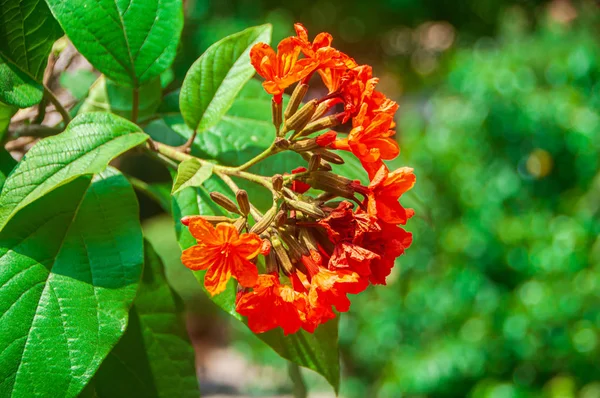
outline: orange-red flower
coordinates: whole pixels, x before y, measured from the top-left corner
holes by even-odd
[[[311,187],[310,185],[302,181],[298,180],[293,180],[291,186],[291,188],[294,192],[302,194],[309,190]],[[299,167],[292,170],[292,174],[296,174],[305,172],[308,170],[304,167]]]
[[[342,202],[329,216],[319,221],[319,224],[325,229],[330,240],[335,245],[330,255],[328,266],[331,269],[347,269],[352,270],[363,276],[367,276],[371,273],[370,266],[371,261],[378,259],[379,255],[361,246],[362,237],[365,233],[377,231],[379,227],[369,214],[364,213],[360,214],[354,213],[352,204],[348,202]]]
[[[331,144],[331,148],[350,151],[363,163],[378,163],[381,159],[388,160],[395,158],[400,151],[398,144],[392,137],[395,133],[391,128],[393,124],[393,116],[387,113],[378,113],[371,121],[366,118],[367,105],[363,104],[362,110],[353,120],[353,128],[346,139],[338,140]]]
[[[312,307],[321,307],[334,306],[338,312],[345,312],[349,310],[351,301],[347,298],[347,294],[358,294],[367,288],[368,284],[368,280],[362,277],[357,273],[350,270],[336,269],[330,270],[320,266],[318,271],[311,279],[311,288],[309,294],[309,301]]]
[[[253,46],[250,52],[250,57],[251,63],[259,74],[264,78],[263,87],[269,93],[275,96],[275,102],[281,102],[284,90],[292,84],[299,81],[313,72],[318,65],[317,61],[310,58],[298,59],[302,46],[302,44],[298,38],[294,37],[284,39],[280,42],[277,48],[277,54],[268,44],[262,43],[258,43]]]
[[[236,311],[240,314],[247,317],[249,328],[256,333],[262,333],[279,326],[283,329],[285,335],[297,332],[306,320],[308,305],[306,295],[295,291],[292,287],[281,284],[277,273],[259,275],[257,282],[252,291],[239,295],[236,304]]]
[[[392,172],[390,172],[386,166],[382,165],[375,175],[368,187],[367,208],[370,215],[384,222],[392,224],[405,224],[408,219],[414,215],[413,209],[405,209],[399,202],[399,197],[414,186],[416,179],[412,168],[403,167]]]
[[[369,279],[372,284],[386,284],[386,278],[390,273],[395,263],[395,259],[402,254],[412,244],[412,234],[395,225],[379,221],[378,224],[381,230],[365,234],[362,244],[364,247],[380,255],[380,258],[372,260],[370,264],[371,273]]]
[[[239,234],[236,227],[228,223],[219,223],[215,228],[211,223],[200,217],[186,218],[191,233],[197,241],[197,245],[191,247],[183,251],[181,259],[184,265],[193,270],[207,270],[204,280],[204,285],[207,291],[213,296],[225,290],[227,283],[232,275],[243,287],[251,287],[255,285],[258,275],[256,265],[249,261],[258,255],[262,246],[262,241],[257,234],[249,233]]]
[[[322,32],[316,36],[312,43],[308,40],[308,33],[305,27],[299,22],[294,25],[298,38],[302,44],[302,52],[307,57],[317,60],[319,64],[318,71],[325,85],[329,90],[330,93],[336,92],[340,87],[342,79],[347,70],[359,66],[354,60],[344,53],[332,47],[331,48],[332,36],[328,33]],[[329,104],[333,105],[333,101]]]

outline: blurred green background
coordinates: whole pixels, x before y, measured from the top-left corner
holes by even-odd
[[[340,329],[343,375],[341,397],[505,397],[600,398],[600,216],[600,9],[595,2],[470,0],[464,1],[411,0],[294,2],[243,0],[227,1],[187,0],[183,44],[175,68],[175,85],[190,65],[212,42],[249,26],[269,22],[274,25],[274,43],[291,33],[295,20],[307,26],[311,37],[324,30],[333,34],[336,47],[352,55],[360,63],[370,63],[381,80],[379,89],[401,103],[397,136],[403,152],[394,164],[414,166],[418,180],[415,189],[403,201],[418,212],[408,225],[415,237],[413,246],[400,259],[386,286],[372,287],[354,299],[350,312],[342,316]],[[154,217],[146,221],[147,232],[169,265],[169,276],[190,306],[190,329],[199,352],[199,373],[204,394],[239,393],[260,396],[291,392],[283,361],[242,327],[210,306],[179,262],[175,239],[165,235],[169,218]],[[236,375],[232,360],[241,361],[248,380],[236,387],[218,383],[219,374]],[[330,396],[331,390],[316,374],[304,373],[313,396]]]

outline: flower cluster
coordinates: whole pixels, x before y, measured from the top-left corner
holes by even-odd
[[[199,243],[183,252],[183,264],[194,270],[206,270],[205,287],[212,296],[222,292],[232,277],[238,281],[236,311],[247,318],[249,327],[257,334],[280,326],[286,335],[302,329],[313,333],[317,326],[335,317],[335,313],[348,311],[351,303],[346,295],[360,293],[371,284],[385,284],[396,260],[411,244],[413,235],[401,228],[415,212],[400,205],[399,198],[415,184],[413,169],[405,167],[391,171],[383,161],[397,157],[400,148],[394,138],[394,115],[399,106],[376,89],[378,79],[372,76],[372,67],[355,63],[352,58],[331,46],[332,36],[322,32],[310,43],[305,27],[296,23],[296,36],[281,40],[276,51],[264,43],[256,44],[250,51],[250,62],[264,79],[263,88],[273,96],[273,117],[277,138],[269,154],[288,150],[297,152],[308,161],[308,166],[295,169],[289,174],[273,176],[266,185],[273,193],[273,207],[262,215],[250,205],[245,191],[237,191],[237,204],[222,194],[211,195],[214,201],[240,217],[234,218],[199,216],[186,217],[182,221]],[[360,160],[371,181],[367,186],[332,172],[331,163],[340,164],[344,161],[334,150],[349,151]],[[315,71],[329,91],[323,98],[302,102]],[[351,124],[350,132],[344,137],[330,129],[346,123]],[[297,82],[293,93],[284,110],[283,92]]]

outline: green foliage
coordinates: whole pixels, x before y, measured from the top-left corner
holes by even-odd
[[[8,63],[0,56],[0,101],[17,107],[24,108],[35,105],[41,101],[43,94],[43,86],[35,81],[24,72],[12,66]]]
[[[62,34],[61,29],[50,13],[46,4],[43,0],[1,0],[0,5],[0,101],[22,108],[34,105],[42,99],[42,80],[48,57],[53,44]]]
[[[145,265],[140,287],[129,316],[129,323],[127,331],[102,365],[92,383],[96,397],[127,397],[138,396],[149,397],[199,397],[195,366],[194,351],[187,336],[182,316],[182,307],[175,294],[170,288],[165,278],[163,264],[151,245],[145,241]]]
[[[121,2],[109,0],[94,1],[86,0],[75,2],[56,0],[46,0],[53,14],[78,50],[99,70],[112,80],[122,85],[137,88],[157,77],[169,67],[174,58],[183,24],[182,0],[132,0]]]
[[[17,109],[13,107],[6,104],[0,102],[0,143],[3,139],[4,135],[6,132],[10,123],[11,117],[15,114]]]
[[[79,114],[89,112],[111,112],[131,120],[132,116],[133,100],[134,96],[132,88],[119,85],[101,75],[89,89],[89,93],[78,112]],[[155,78],[138,89],[139,102],[138,103],[138,118],[142,120],[146,119],[155,114],[161,102],[162,90],[159,78]]]
[[[191,67],[186,76],[181,89],[180,99],[181,113],[186,123],[192,130],[203,131],[217,124],[230,107],[243,86],[255,74],[254,69],[249,62],[249,52],[251,47],[258,42],[270,43],[271,33],[271,25],[261,25],[229,36],[212,45]]]
[[[177,171],[177,175],[173,184],[172,193],[173,195],[188,187],[201,187],[204,182],[211,176],[213,168],[212,163],[202,164],[195,158],[191,158],[180,163]]]
[[[0,310],[3,326],[0,336],[0,359],[3,365],[0,371],[0,396],[24,397],[31,396],[76,396],[84,387],[124,332],[127,325],[128,311],[135,297],[142,270],[143,252],[141,227],[137,216],[138,206],[132,188],[118,171],[110,169],[94,177],[84,176],[58,188],[19,211],[0,232]]]
[[[596,85],[600,74],[600,42],[592,27],[598,24],[598,13],[589,10],[569,27],[546,21],[533,33],[516,22],[526,20],[520,13],[506,15],[503,36],[458,51],[446,81],[423,101],[404,101],[399,126],[404,162],[414,166],[417,174],[416,194],[423,202],[407,202],[417,209],[418,218],[411,224],[416,241],[401,261],[387,289],[374,289],[353,300],[354,311],[341,321],[341,348],[354,368],[346,394],[350,396],[385,396],[486,397],[595,396],[598,367],[598,233],[598,142],[599,99]]]
[[[15,169],[7,179],[0,195],[0,226],[4,227],[11,217],[27,205],[56,188],[73,180],[79,176],[101,172],[114,157],[145,141],[147,137],[137,126],[117,116],[106,113],[88,113],[79,116],[70,123],[66,131],[61,135],[44,139],[29,151],[28,155]]]

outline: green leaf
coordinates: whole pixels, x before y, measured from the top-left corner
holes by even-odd
[[[215,125],[228,110],[239,92],[254,74],[254,69],[250,63],[249,52],[252,46],[259,42],[270,42],[272,29],[271,25],[260,25],[229,36],[212,45],[192,66],[189,70],[182,85],[180,96],[181,112],[187,125],[193,130],[203,131]]]
[[[109,78],[123,85],[136,88],[158,76],[169,67],[175,56],[183,24],[182,0],[81,0],[77,1],[47,0],[50,9],[79,52],[87,58],[90,63]]]
[[[0,148],[0,193],[7,177],[12,170],[13,170],[17,163],[8,152],[4,148]]]
[[[17,109],[14,107],[0,102],[0,142],[2,142],[4,135],[8,129],[12,116],[16,113]]]
[[[0,232],[0,324],[0,397],[74,397],[81,391],[125,331],[130,307],[134,300],[142,272],[143,258],[143,238],[138,216],[138,204],[132,188],[124,177],[114,169],[109,169],[93,178],[89,176],[82,176],[23,208]]]
[[[35,105],[41,101],[43,94],[43,88],[41,84],[36,82],[28,75],[12,65],[5,62],[0,55],[0,101],[21,108],[26,108]]]
[[[340,380],[339,354],[338,341],[338,317],[318,327],[313,334],[307,332],[303,330],[291,335],[285,336],[280,328],[275,329],[257,336],[271,347],[280,355],[284,358],[315,371],[323,376],[332,386],[337,394],[339,390]]]
[[[62,30],[51,14],[44,0],[0,0],[0,55],[7,61],[37,82],[41,82],[47,64],[47,60],[54,42],[63,35]]]
[[[56,188],[82,175],[98,173],[102,171],[112,159],[127,150],[144,142],[148,137],[136,125],[115,115],[103,113],[86,113],[75,118],[64,132],[58,135],[40,140],[29,152],[7,179],[0,197],[0,229],[4,226],[17,211]]]
[[[79,114],[89,112],[105,111],[114,113],[131,120],[131,116],[133,105],[133,89],[128,87],[122,86],[102,76],[92,85],[88,96],[82,105],[78,112]],[[153,115],[161,102],[162,90],[160,82],[160,78],[157,77],[139,88],[138,118],[142,120]]]
[[[123,337],[107,357],[94,378],[94,384],[97,397],[143,397],[147,398],[160,397],[185,397],[194,398],[199,396],[198,384],[196,376],[194,351],[188,338],[182,316],[182,307],[178,298],[167,283],[162,262],[148,241],[145,241],[145,264],[141,286],[130,313],[128,328]]]
[[[209,163],[202,164],[195,158],[191,158],[180,163],[178,169],[176,178],[173,185],[172,192],[174,194],[179,192],[183,189],[190,187],[199,187],[211,176],[213,168],[213,164]]]

